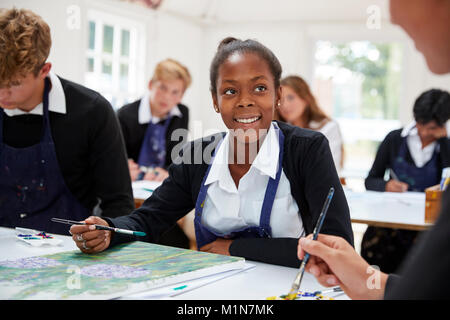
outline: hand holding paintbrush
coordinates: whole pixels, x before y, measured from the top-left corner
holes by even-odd
[[[291,289],[287,296],[287,299],[292,300],[296,298],[302,280],[306,265],[308,262],[310,256],[307,252],[303,259],[298,273],[295,279]],[[328,194],[323,207],[316,225],[313,232],[313,240],[316,240],[324,221],[327,212],[332,198],[334,194],[334,189],[335,188],[331,187]]]

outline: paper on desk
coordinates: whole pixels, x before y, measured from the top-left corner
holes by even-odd
[[[383,192],[371,191],[359,192],[345,191],[346,198],[350,201],[353,200],[364,200],[365,202],[392,201],[396,202],[413,203],[425,203],[425,193],[421,192],[406,192],[402,193],[390,192]]]
[[[203,277],[193,280],[173,285],[139,293],[122,297],[122,299],[162,299],[171,297],[176,296],[195,289],[203,286],[220,280],[234,275],[241,272],[249,270],[256,266],[245,262],[245,266],[241,269],[231,270],[208,276]]]
[[[151,196],[151,195],[155,189],[159,187],[162,183],[161,181],[152,181],[142,180],[140,181],[136,181],[132,183],[133,195],[134,199],[146,199]]]

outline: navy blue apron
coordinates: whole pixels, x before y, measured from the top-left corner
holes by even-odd
[[[48,106],[48,96],[50,89],[50,81],[46,77],[43,99],[43,130],[40,142],[29,147],[21,148],[16,148],[6,145],[3,140],[3,123],[4,111],[0,107],[0,225],[7,227],[24,227],[48,232],[68,235],[69,226],[51,222],[50,218],[54,217],[82,221],[90,215],[90,211],[82,205],[72,194],[66,185],[59,166],[51,133]]]
[[[149,122],[143,142],[141,148],[138,160],[138,165],[146,167],[160,167],[164,168],[165,164],[166,156],[166,135],[168,127],[171,121],[171,117],[168,117],[167,119],[156,124],[151,121]]]
[[[194,222],[197,247],[199,249],[205,245],[214,241],[218,238],[225,238],[229,239],[242,238],[256,238],[271,237],[270,218],[273,204],[276,194],[282,171],[282,167],[284,144],[284,136],[283,134],[274,121],[273,123],[279,138],[279,144],[280,148],[279,153],[278,169],[275,179],[270,177],[268,183],[265,194],[261,212],[259,226],[255,226],[245,227],[234,231],[228,234],[220,234],[213,231],[208,228],[201,223],[203,208],[209,185],[205,187],[205,182],[214,160],[214,155],[203,179],[199,194],[196,201]],[[216,146],[214,153],[218,150],[221,143]]]
[[[419,168],[412,163],[406,162],[407,146],[406,137],[404,137],[400,146],[400,149],[392,168],[399,179],[409,185],[408,191],[424,192],[425,189],[431,186],[438,184],[440,180],[440,176],[436,148],[432,157],[423,167]]]
[[[376,227],[369,226],[363,236],[361,247],[361,255],[369,264],[379,266],[381,270],[386,273],[391,273],[396,272],[416,240],[418,235],[418,231]],[[436,148],[432,157],[423,167],[419,168],[412,163],[406,162],[407,146],[407,141],[405,136],[400,146],[399,152],[392,167],[399,180],[409,184],[408,191],[414,191],[423,192],[425,188],[438,184],[440,179]]]

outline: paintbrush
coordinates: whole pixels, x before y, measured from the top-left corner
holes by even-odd
[[[129,230],[110,227],[101,225],[93,224],[97,230],[104,230],[113,231],[119,233],[137,236],[146,236],[145,232]],[[78,221],[75,221],[57,218],[51,218],[51,221],[54,222],[72,225],[87,225],[86,223]]]
[[[291,289],[287,296],[287,300],[294,300],[296,297],[302,280],[306,265],[310,257],[309,253],[306,253],[302,262],[300,266],[299,271],[294,281]],[[327,196],[318,220],[314,229],[313,234],[313,240],[316,240],[324,221],[327,212],[332,198],[334,194],[334,189],[335,188],[331,187]]]

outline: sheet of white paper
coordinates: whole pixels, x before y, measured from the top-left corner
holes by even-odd
[[[134,199],[145,199],[149,198],[155,189],[159,187],[162,183],[163,182],[142,180],[140,181],[136,181],[132,183],[133,195]]]
[[[122,297],[121,299],[163,299],[173,297],[206,285],[220,280],[234,275],[241,272],[249,270],[255,267],[253,264],[245,263],[245,266],[241,269],[227,271],[212,275],[203,277],[193,280],[178,284],[160,288],[135,294]]]

